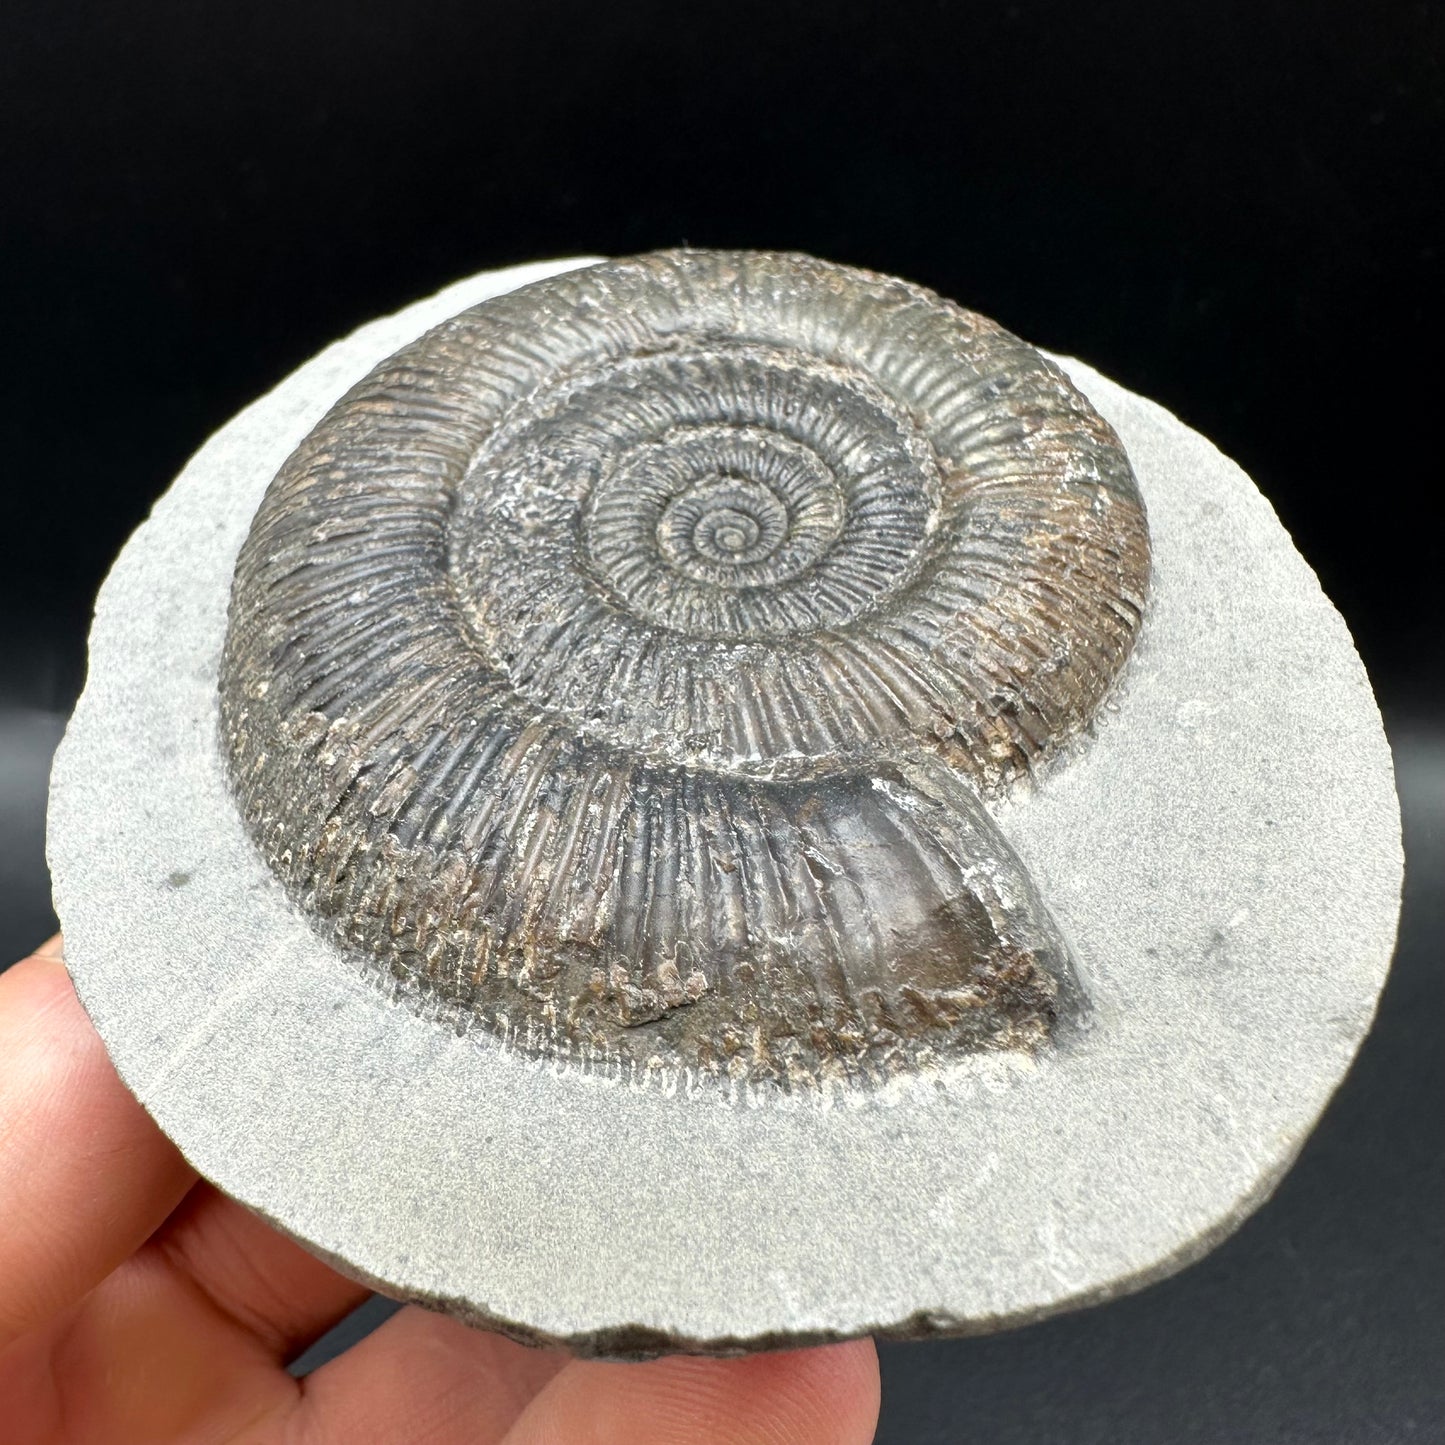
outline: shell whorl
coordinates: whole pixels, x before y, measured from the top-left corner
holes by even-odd
[[[220,687],[224,746],[241,809],[268,862],[303,908],[344,946],[401,980],[401,993],[583,1066],[657,1067],[788,1083],[874,1078],[980,1047],[1037,1047],[1076,996],[1066,949],[1025,871],[981,803],[1086,727],[1127,659],[1141,620],[1149,569],[1148,525],[1125,454],[1112,432],[1051,362],[991,322],[903,282],[787,254],[676,251],[602,264],[540,282],[462,313],[391,357],[336,404],[271,483],[237,563]]]

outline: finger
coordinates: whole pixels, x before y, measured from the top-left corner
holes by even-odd
[[[195,1179],[192,1171],[123,1086],[75,995],[54,941],[0,976],[0,1220],[0,1346],[77,1301],[138,1247],[176,1205]]]
[[[63,1438],[106,1441],[108,1445],[154,1445],[161,1441],[225,1441],[272,1445],[285,1437],[285,1421],[301,1407],[301,1389],[281,1366],[293,1333],[317,1332],[364,1294],[205,1184],[198,1184],[157,1233],[67,1312],[0,1351],[0,1392],[19,1440]]]
[[[301,1439],[344,1439],[357,1445],[389,1445],[401,1437],[413,1445],[650,1445],[701,1441],[722,1445],[866,1445],[876,1429],[879,1400],[878,1360],[871,1341],[729,1360],[671,1357],[637,1366],[572,1360],[558,1353],[531,1349],[413,1308],[405,1310],[348,1353],[310,1376],[296,1421]]]
[[[174,1267],[190,1277],[215,1307],[249,1330],[282,1360],[303,1349],[368,1297],[368,1289],[344,1278],[213,1187],[203,1183],[192,1189],[150,1241]],[[32,958],[61,959],[63,944],[58,934],[37,949]]]
[[[534,1396],[569,1362],[564,1353],[521,1346],[496,1334],[472,1329],[448,1317],[411,1307],[401,1311],[355,1347],[305,1379],[297,1433],[301,1440],[345,1440],[350,1445],[393,1445],[401,1439],[415,1445],[497,1445]]]
[[[876,1352],[870,1339],[823,1347],[725,1360],[675,1356],[635,1365],[578,1360],[557,1374],[524,1411],[506,1438],[506,1445],[679,1445],[704,1440],[710,1445],[867,1445],[876,1431],[879,1403],[879,1378]]]
[[[212,1306],[255,1337],[278,1362],[287,1362],[369,1297],[369,1289],[342,1276],[229,1197],[205,1183],[197,1185],[154,1237],[149,1246],[200,1290]]]
[[[217,1308],[250,1331],[281,1359],[306,1346],[362,1302],[370,1293],[365,1287],[349,1281],[209,1185],[196,1185],[160,1226],[151,1242],[174,1267],[188,1276]],[[7,1022],[25,1016],[50,989],[64,996],[67,980],[53,970],[49,983],[34,981],[13,990],[20,1002],[11,1010],[0,993],[0,1040]],[[58,935],[40,947],[24,967],[32,971],[34,959],[60,959],[61,941]],[[95,1037],[70,991],[65,1028],[77,1019]],[[0,1044],[0,1057],[6,1060],[4,1076],[11,1076],[24,1065]],[[48,1026],[32,1017],[30,1032],[45,1042]],[[12,1166],[10,1150],[0,1141],[0,1172]],[[163,1198],[149,1214],[153,1223],[166,1203]],[[106,1190],[124,1181],[105,1177]],[[5,1077],[0,1075],[0,1099],[4,1099]],[[90,1184],[101,1183],[100,1167]]]
[[[295,1383],[251,1335],[220,1312],[183,1276],[147,1246],[125,1261],[71,1309],[0,1351],[0,1398],[6,1402],[5,1425],[17,1440],[105,1441],[105,1445],[158,1445],[162,1442],[254,1441],[256,1445],[278,1445],[284,1420],[300,1400]]]

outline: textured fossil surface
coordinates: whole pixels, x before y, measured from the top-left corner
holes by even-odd
[[[969,1049],[1038,1047],[1080,1001],[1067,951],[1038,890],[983,805],[1088,725],[1126,661],[1141,620],[1149,573],[1148,526],[1118,439],[1056,367],[995,324],[908,284],[793,255],[678,251],[607,263],[537,283],[464,312],[391,357],[340,400],[268,488],[236,568],[220,687],[224,747],[245,817],[269,864],[315,923],[409,997],[579,1067],[649,1066],[785,1083],[879,1078]]]

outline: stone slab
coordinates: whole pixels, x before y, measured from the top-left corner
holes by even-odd
[[[336,398],[395,348],[462,308],[585,259],[480,274],[337,342],[231,421],[198,452],[121,554],[98,599],[87,684],[54,766],[47,848],[71,972],[124,1080],[202,1174],[359,1280],[526,1339],[616,1355],[672,1348],[729,1351],[873,1333],[900,1336],[989,1331],[1115,1296],[1179,1269],[1233,1229],[1263,1200],[1295,1156],[1367,1031],[1394,945],[1402,865],[1391,760],[1366,676],[1344,626],[1262,496],[1234,463],[1168,413],[1072,360],[1060,363],[1122,437],[1149,509],[1155,559],[1152,606],[1123,683],[1086,744],[1038,786],[991,806],[1072,945],[1092,1007],[1088,1030],[1040,1057],[982,1057],[869,1094],[798,1098],[644,1085],[566,1070],[442,1030],[383,998],[328,951],[264,866],[231,805],[217,735],[217,673],[232,563],[270,477]]]

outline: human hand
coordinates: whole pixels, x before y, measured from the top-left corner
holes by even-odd
[[[197,1177],[120,1082],[71,987],[57,938],[0,977],[0,1399],[6,1445],[326,1445],[452,1445],[697,1442],[701,1445],[863,1445],[872,1438],[878,1410],[878,1362],[870,1341],[723,1360],[676,1356],[637,1365],[574,1360],[559,1352],[530,1349],[412,1306],[403,1309],[353,1349],[298,1381],[285,1366],[368,1294]]]

